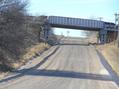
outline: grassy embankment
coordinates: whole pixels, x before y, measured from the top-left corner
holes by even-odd
[[[99,49],[97,50],[101,50],[100,51],[104,56],[107,61],[111,66],[115,72],[119,75],[119,48],[115,45],[113,44],[115,43],[110,43],[112,44],[101,45],[97,47]]]
[[[21,66],[27,62],[28,60],[29,62],[29,58],[30,59],[38,53],[45,50],[45,49],[50,47],[48,44],[44,43],[37,43],[37,44],[30,47],[26,49],[26,53],[23,55],[22,59],[21,64],[17,63],[14,63],[13,66],[15,68],[17,68]]]
[[[50,45],[46,43],[42,43],[44,42],[40,43],[35,44],[37,45],[32,45],[32,46],[27,48],[25,52],[22,56],[21,59],[21,61],[17,61],[13,63],[12,64],[12,68],[16,69],[22,66],[22,65],[26,65],[24,64],[26,63],[34,56],[38,53],[41,52],[50,47]],[[1,72],[0,74],[0,78],[2,78],[8,74],[10,72],[8,71],[4,72]]]

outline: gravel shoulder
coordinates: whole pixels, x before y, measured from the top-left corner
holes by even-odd
[[[118,75],[119,77],[119,48],[118,48],[115,46],[111,44],[106,44],[108,45],[103,45],[97,46],[97,48],[103,55],[107,61],[111,66],[113,69]]]

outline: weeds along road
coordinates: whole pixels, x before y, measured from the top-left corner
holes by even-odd
[[[28,72],[24,73],[24,76],[22,76],[16,79],[5,82],[0,84],[0,89],[119,89],[118,85],[117,85],[113,79],[113,78],[103,65],[100,60],[94,47],[93,46],[89,46],[85,44],[78,43],[80,39],[68,38],[68,41],[67,39],[63,39],[62,41],[62,45],[60,47],[53,55],[48,58],[48,60],[39,67],[35,69],[29,70]],[[84,42],[84,39],[83,41],[80,42]]]

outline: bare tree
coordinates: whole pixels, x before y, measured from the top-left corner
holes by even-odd
[[[5,55],[5,53],[10,54],[13,59],[19,59],[20,55],[22,52],[24,45],[24,40],[25,40],[28,33],[27,32],[25,28],[25,23],[26,7],[27,3],[25,1],[17,0],[1,0],[0,3],[0,50],[4,50],[6,52],[1,51],[0,52],[3,52],[3,53],[1,53],[0,57],[1,61],[3,60],[3,62],[2,62],[0,62],[1,63],[3,63],[5,61],[5,59],[7,64],[7,61],[10,61],[6,59],[8,59],[9,58],[4,58],[7,57],[3,55]]]

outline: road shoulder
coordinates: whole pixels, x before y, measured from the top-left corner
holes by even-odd
[[[47,59],[55,53],[59,48],[59,46],[57,45],[55,46],[53,46],[49,49],[45,51],[39,56],[33,59],[28,62],[23,66],[18,69],[11,72],[6,76],[1,79],[0,78],[0,83],[4,82],[8,82],[9,80],[13,80],[18,78],[24,76],[24,73],[30,70],[38,67],[44,63],[46,60],[47,62]],[[22,73],[19,74],[16,72],[20,71]]]
[[[102,46],[97,46],[96,49],[100,52],[101,52],[104,57],[105,57],[106,61],[110,64],[113,69],[118,75],[119,77],[119,67],[118,69],[119,65],[119,48],[118,48],[113,45],[100,45]]]
[[[119,63],[118,61],[119,61],[118,57],[119,59],[119,56],[114,54],[119,54],[114,52],[118,50],[114,48],[116,47],[107,45],[102,45],[97,47],[96,46],[97,53],[99,56],[100,60],[103,65],[107,70],[110,74],[117,85],[119,86],[119,79],[118,64],[116,63]]]

